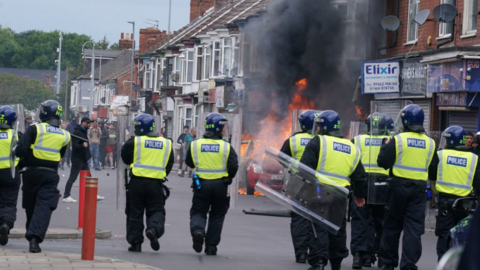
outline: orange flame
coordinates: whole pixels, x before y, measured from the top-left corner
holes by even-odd
[[[366,120],[367,116],[368,118],[368,113],[362,113],[362,107],[356,105],[355,108],[355,113],[358,119],[362,121]]]

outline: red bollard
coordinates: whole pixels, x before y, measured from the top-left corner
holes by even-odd
[[[80,173],[79,193],[79,204],[78,223],[78,228],[81,229],[83,228],[84,218],[84,208],[85,188],[85,179],[86,177],[90,177],[90,171],[86,170],[81,170]]]
[[[86,178],[85,191],[85,202],[84,215],[86,218],[84,221],[82,240],[82,253],[81,260],[93,260],[94,258],[95,239],[96,223],[97,201],[98,182],[98,178],[93,178],[90,177]]]

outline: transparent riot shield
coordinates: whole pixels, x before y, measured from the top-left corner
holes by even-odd
[[[128,140],[129,136],[133,136],[134,132],[132,127],[129,127],[129,130],[127,130],[127,126],[131,126],[131,122],[128,116],[118,116],[116,124],[116,147],[115,145],[114,156],[116,153],[116,166],[117,188],[117,206],[117,211],[124,211],[126,203],[126,185],[128,180],[128,176],[127,165],[122,162],[121,155],[121,149],[125,142]]]
[[[295,212],[310,221],[324,226],[331,233],[336,234],[340,228],[346,213],[347,205],[347,199],[349,192],[347,188],[340,186],[335,182],[326,176],[319,173],[296,160],[273,148],[270,147],[266,149],[265,153],[279,162],[288,169],[284,170],[288,177],[284,177],[285,181],[282,191],[277,191],[270,188],[265,183],[259,182],[256,184],[255,189],[274,201],[290,210]]]
[[[242,115],[238,114],[226,113],[222,113],[228,121],[228,136],[224,136],[224,140],[228,141],[234,149],[238,156],[241,152],[241,150],[242,119]],[[238,174],[232,179],[232,183],[229,187],[230,201],[230,208],[235,209],[238,197],[239,181],[240,175]],[[202,113],[198,120],[197,134],[197,138],[203,138],[203,134],[205,133],[205,129],[204,125],[206,116],[210,113]]]

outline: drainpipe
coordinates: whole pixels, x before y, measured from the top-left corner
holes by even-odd
[[[397,41],[398,29],[396,29],[394,35],[394,40],[392,44],[384,47],[381,47],[377,49],[376,58],[377,59],[379,58],[379,54],[381,50],[392,48],[396,46],[397,45]],[[396,13],[395,15],[398,19],[399,14],[399,10],[400,0],[397,0],[396,3]]]

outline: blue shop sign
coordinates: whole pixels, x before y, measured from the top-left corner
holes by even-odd
[[[465,85],[465,89],[469,91],[480,91],[480,60],[465,60],[466,63],[465,68],[466,74]]]
[[[464,61],[458,61],[454,62],[451,62],[435,64],[430,64],[428,70],[428,92],[445,92],[460,91],[464,89],[463,84],[463,74],[462,69],[464,66]]]
[[[362,62],[362,93],[365,94],[393,93],[399,93],[400,75],[400,66],[399,62]]]

